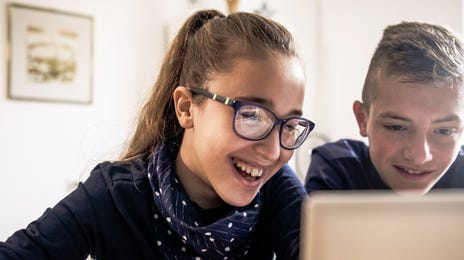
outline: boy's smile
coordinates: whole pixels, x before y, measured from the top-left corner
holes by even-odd
[[[460,96],[452,87],[438,87],[432,84],[420,84],[403,82],[397,78],[390,78],[380,82],[377,88],[377,95],[371,104],[369,114],[365,116],[364,120],[358,118],[361,134],[368,137],[371,160],[386,185],[398,192],[412,191],[422,193],[428,192],[450,166],[456,157],[462,144],[461,140],[463,125],[463,103]]]

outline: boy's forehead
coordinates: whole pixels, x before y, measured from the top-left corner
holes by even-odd
[[[408,82],[398,78],[394,79],[390,78],[379,82],[376,90],[375,97],[370,103],[369,111],[376,107],[377,112],[381,110],[395,111],[407,113],[409,111],[416,114],[422,111],[421,114],[427,113],[440,114],[455,114],[463,118],[461,115],[464,115],[464,97],[461,90],[462,86],[438,86],[433,83],[416,83]]]
[[[423,93],[427,92],[434,93],[447,93],[451,100],[464,100],[463,89],[464,88],[462,83],[450,82],[419,82],[413,81],[404,76],[402,77],[389,77],[378,81],[375,88],[375,98],[395,94],[399,95],[399,90],[401,93],[401,95],[410,95],[414,96],[419,93]]]

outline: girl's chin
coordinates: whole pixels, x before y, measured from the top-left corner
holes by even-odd
[[[249,196],[237,197],[237,193],[234,194],[232,194],[231,198],[223,201],[225,201],[228,204],[235,207],[243,207],[249,205],[253,200],[256,195],[256,194],[251,195]]]

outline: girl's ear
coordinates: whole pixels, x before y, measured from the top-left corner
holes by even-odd
[[[183,86],[178,86],[174,91],[173,95],[173,99],[175,107],[176,115],[179,123],[181,127],[185,128],[185,129],[193,127],[193,114],[191,110],[192,106],[192,95],[189,89]]]
[[[353,104],[353,111],[357,121],[359,129],[360,135],[364,137],[367,137],[367,124],[368,116],[365,108],[363,103],[359,101],[355,101]]]

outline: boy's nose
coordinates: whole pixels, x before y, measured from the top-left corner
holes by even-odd
[[[416,164],[422,164],[432,159],[432,155],[430,149],[429,141],[428,141],[426,136],[424,135],[415,135],[417,136],[412,136],[407,139],[403,151],[403,156],[410,161],[414,162]]]

